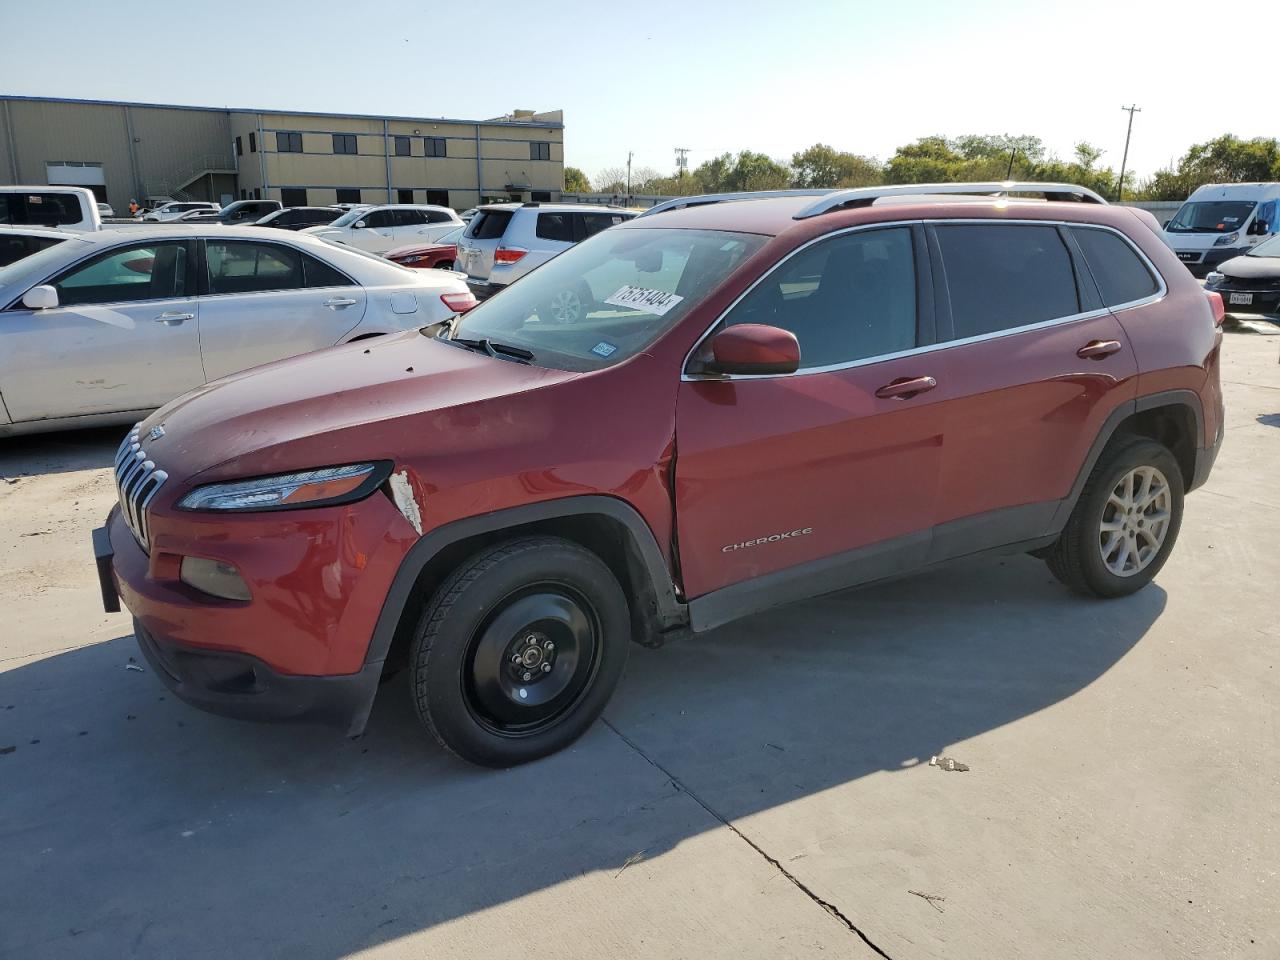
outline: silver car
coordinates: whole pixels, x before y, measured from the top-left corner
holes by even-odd
[[[270,233],[254,227],[157,226],[68,235],[68,240],[0,268],[0,436],[119,422],[130,423],[182,393],[245,368],[345,342],[440,322],[475,303],[460,276],[447,272],[410,270],[378,257],[299,234]]]

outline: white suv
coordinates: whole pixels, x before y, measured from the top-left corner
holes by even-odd
[[[637,216],[634,212],[618,208],[577,204],[551,204],[535,202],[491,204],[479,207],[457,244],[456,269],[467,273],[469,285],[478,298],[484,299],[580,241]],[[571,302],[562,306],[569,312],[562,319],[572,322],[577,319]]]
[[[329,224],[307,228],[302,231],[332,242],[342,243],[373,253],[381,254],[403,245],[430,243],[464,224],[455,211],[446,207],[430,205],[386,204],[352,209]]]

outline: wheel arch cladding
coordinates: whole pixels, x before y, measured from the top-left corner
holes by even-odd
[[[1178,391],[1137,399],[1135,412],[1119,424],[1114,436],[1140,436],[1155,440],[1170,450],[1178,464],[1183,477],[1184,489],[1190,490],[1194,484],[1197,450],[1202,446],[1203,426],[1199,397],[1190,391]]]
[[[557,536],[583,546],[601,558],[615,576],[628,599],[633,638],[647,645],[659,645],[662,633],[687,624],[687,608],[676,596],[671,574],[654,535],[639,513],[620,499],[604,496],[581,496],[531,504],[476,517],[462,519],[428,532],[409,550],[389,590],[366,655],[366,663],[382,662],[393,669],[405,661],[419,610],[454,569],[474,553],[501,541],[530,536]]]

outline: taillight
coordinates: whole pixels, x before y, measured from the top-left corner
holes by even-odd
[[[1221,326],[1225,318],[1225,305],[1221,294],[1215,291],[1205,291],[1205,295],[1210,303],[1215,327]]]
[[[455,313],[464,313],[477,306],[479,302],[470,291],[461,293],[450,293],[442,294],[440,298],[449,309]]]
[[[514,263],[521,259],[528,251],[520,248],[512,248],[500,247],[495,252],[494,257],[495,263]]]

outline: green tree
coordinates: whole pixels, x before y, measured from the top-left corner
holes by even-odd
[[[803,151],[793,154],[791,161],[792,175],[792,185],[798,188],[847,187],[867,186],[882,183],[884,176],[883,168],[876,160],[846,152],[838,151],[829,145],[818,143]]]
[[[731,191],[755,191],[785,189],[790,185],[791,173],[787,166],[763,154],[744,150],[738,154],[731,172],[727,178],[727,188]]]
[[[1197,188],[1207,183],[1224,183],[1273,180],[1280,179],[1280,142],[1273,138],[1258,138],[1243,140],[1231,134],[1225,134],[1207,142],[1193,145],[1174,167],[1159,170],[1136,191],[1140,198],[1154,200],[1183,200]]]
[[[578,168],[567,165],[564,169],[564,191],[586,193],[591,192],[591,184],[584,172]]]

